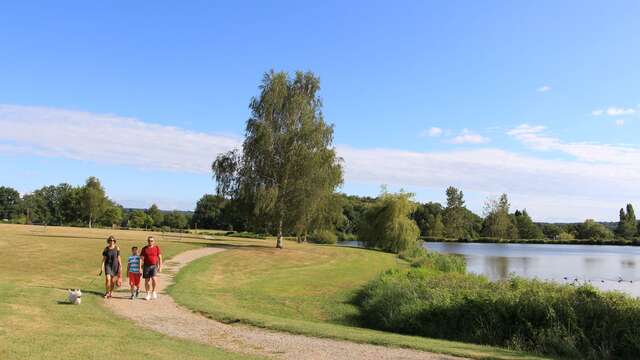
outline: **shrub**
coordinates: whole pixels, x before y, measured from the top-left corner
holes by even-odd
[[[338,232],[337,234],[338,240],[339,242],[352,241],[358,241],[356,234],[344,232]]]
[[[362,324],[378,329],[422,336],[508,347],[556,356],[575,358],[605,358],[628,359],[637,358],[640,353],[640,301],[618,293],[602,293],[587,285],[578,287],[518,278],[500,282],[490,282],[485,277],[468,274],[436,272],[428,268],[421,267],[408,270],[389,270],[366,285],[356,300],[361,309]]]
[[[334,244],[336,243],[338,238],[335,232],[330,230],[316,230],[310,235],[309,240],[311,242],[321,244]]]
[[[563,231],[561,231],[558,235],[558,240],[574,240],[575,238],[575,236],[571,233]]]
[[[431,268],[443,272],[452,272],[465,273],[466,269],[466,261],[464,257],[460,255],[450,254],[444,254],[433,251],[429,251],[422,246],[422,242],[419,242],[418,245],[405,250],[399,253],[399,257],[410,262],[412,267],[420,267]]]

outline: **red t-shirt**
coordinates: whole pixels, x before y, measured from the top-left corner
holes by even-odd
[[[157,246],[152,247],[148,246],[144,246],[141,251],[140,255],[143,259],[144,264],[147,265],[157,265],[158,263],[158,256],[162,254],[161,253],[160,248]]]

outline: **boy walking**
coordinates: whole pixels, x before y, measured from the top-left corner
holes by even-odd
[[[141,260],[138,254],[138,247],[135,246],[131,248],[132,254],[128,258],[128,275],[131,292],[131,300],[132,300],[138,297],[140,283],[142,272],[140,264]]]
[[[145,281],[145,288],[147,293],[145,300],[157,299],[157,295],[156,291],[157,281],[156,279],[157,273],[161,272],[163,263],[162,262],[162,257],[160,249],[156,244],[153,236],[149,236],[147,239],[148,245],[142,248],[141,255],[143,262],[143,277]]]

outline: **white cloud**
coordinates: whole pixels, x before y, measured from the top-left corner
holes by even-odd
[[[483,144],[488,142],[491,140],[488,138],[474,133],[467,129],[463,129],[463,130],[460,134],[449,140],[450,143],[455,144]]]
[[[564,142],[557,138],[544,134],[545,126],[531,126],[527,124],[523,124],[508,131],[507,134],[515,138],[533,149],[544,151],[558,151],[572,156],[581,162],[590,163],[598,163],[614,165],[624,165],[626,167],[614,170],[618,173],[625,171],[638,172],[640,175],[640,147],[581,142]]]
[[[547,85],[543,85],[543,86],[537,88],[536,91],[539,92],[547,92],[552,90],[552,88],[551,87]]]
[[[460,187],[472,198],[471,194],[507,192],[516,208],[526,207],[536,220],[576,221],[589,217],[600,219],[614,219],[620,206],[640,198],[640,149],[633,146],[564,141],[548,134],[546,127],[523,124],[506,133],[534,151],[559,152],[568,156],[561,159],[512,152],[494,148],[483,148],[464,150],[421,152],[379,148],[360,149],[349,146],[337,146],[338,154],[345,159],[345,179],[347,183],[386,184],[401,187],[443,191],[446,186],[452,185]],[[208,134],[155,124],[146,123],[136,119],[49,108],[0,105],[0,153],[61,157],[137,167],[207,174],[215,154],[241,145],[239,137]],[[115,194],[114,198],[134,201],[136,194]],[[181,203],[167,198],[165,207],[184,207]],[[460,135],[475,136],[467,129]],[[140,199],[140,204],[149,204],[145,199]],[[480,208],[480,203],[469,206]]]
[[[139,120],[111,115],[42,107],[35,107],[8,105],[0,105],[0,152],[7,153],[57,157],[147,168],[196,173],[210,173],[210,165],[216,154],[237,147],[241,141],[235,137],[190,131],[174,127],[143,122]]]
[[[615,122],[616,125],[619,126],[624,126],[625,124],[625,120],[623,119],[617,119]]]
[[[420,136],[423,137],[437,137],[443,134],[443,129],[438,127],[431,127],[431,128],[424,130],[420,133]]]
[[[604,114],[608,115],[609,116],[617,116],[632,115],[636,113],[636,110],[632,108],[612,107],[610,107],[606,109],[597,109],[592,111],[591,114],[594,116],[600,116]]]

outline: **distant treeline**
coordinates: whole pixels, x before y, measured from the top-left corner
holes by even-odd
[[[16,190],[8,187],[0,187],[0,221],[31,224],[141,228],[200,229],[215,229],[233,231],[247,231],[265,234],[271,233],[268,224],[251,221],[252,217],[244,206],[238,202],[218,195],[205,194],[198,202],[193,212],[175,210],[171,211],[161,210],[153,203],[148,209],[126,209],[109,198],[97,177],[90,177],[82,187],[65,184],[46,186],[29,194],[20,195]],[[632,240],[640,238],[638,221],[631,203],[619,211],[619,223],[603,223],[588,219],[581,223],[534,223],[525,209],[512,211],[506,194],[486,201],[482,217],[466,209],[463,191],[450,186],[446,191],[446,205],[435,202],[419,203],[412,201],[410,216],[417,226],[421,237],[437,241],[450,240],[483,241],[514,240],[555,240],[559,242],[569,242],[575,239],[598,241]],[[322,228],[310,234],[311,240],[326,242],[355,240],[365,221],[365,213],[382,198],[354,196],[339,193],[332,197],[333,205],[323,210],[330,213],[323,216],[333,221],[326,222]]]
[[[126,209],[109,198],[99,180],[94,177],[89,177],[83,186],[75,186],[65,183],[55,185],[45,186],[28,194],[20,195],[18,191],[9,187],[0,187],[0,222],[7,222],[25,224],[29,224],[101,227],[113,227],[180,230],[192,228],[198,228],[199,223],[203,223],[206,228],[213,228],[216,224],[211,222],[210,218],[219,216],[214,208],[220,208],[219,204],[211,208],[206,201],[201,201],[197,212],[175,210],[169,211],[159,209],[157,205],[153,204],[147,209]]]

